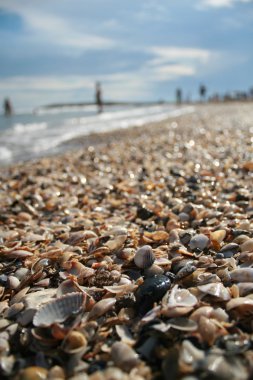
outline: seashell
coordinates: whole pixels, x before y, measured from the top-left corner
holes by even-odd
[[[131,345],[134,345],[135,343],[135,341],[129,329],[126,325],[116,325],[115,328],[117,334],[121,340],[121,342]]]
[[[235,243],[229,243],[221,248],[219,252],[223,254],[224,258],[230,258],[234,255],[239,251],[239,245]]]
[[[156,275],[146,279],[138,288],[135,294],[137,303],[139,306],[139,313],[143,315],[149,310],[153,307],[154,302],[158,302],[165,294],[171,285],[171,281],[167,276],[163,275]]]
[[[240,297],[244,297],[245,296],[253,293],[253,282],[243,282],[241,283],[237,283],[237,286],[239,290],[239,295]]]
[[[170,293],[167,305],[170,307],[191,307],[195,306],[198,302],[197,298],[187,289],[179,289],[178,285],[175,285],[172,289],[171,293]]]
[[[116,255],[119,259],[124,260],[130,261],[134,256],[135,254],[135,250],[132,248],[125,248],[116,252]]]
[[[226,230],[217,230],[210,233],[210,239],[219,242],[217,243],[221,243],[224,239],[226,236]]]
[[[226,310],[231,311],[229,310],[236,309],[241,309],[241,310],[245,309],[245,311],[247,310],[251,310],[253,313],[253,300],[252,298],[244,297],[236,297],[238,298],[231,299],[226,305]]]
[[[205,355],[203,351],[197,348],[188,340],[184,340],[182,343],[181,349],[180,352],[180,361],[182,361],[186,364],[189,365],[193,365],[198,361],[200,361],[204,359],[205,357]]]
[[[251,252],[253,251],[253,239],[249,239],[247,240],[243,243],[240,246],[241,253],[242,252],[248,251]]]
[[[85,297],[84,293],[76,292],[77,293],[72,293],[65,295],[50,302],[41,307],[36,313],[33,319],[34,326],[42,327],[46,327],[51,325],[55,323],[59,323],[63,322],[71,316],[75,316],[82,311],[86,297]]]
[[[169,326],[175,329],[180,331],[191,332],[196,331],[198,328],[198,324],[194,321],[190,319],[182,317],[178,317],[180,318],[173,318],[168,321]]]
[[[241,245],[242,244],[251,238],[248,238],[250,237],[244,234],[240,234],[239,236],[235,237],[235,240],[234,238],[233,242]]]
[[[8,319],[11,319],[19,313],[24,309],[24,304],[21,302],[11,305],[7,310],[6,309],[3,316]]]
[[[14,250],[8,253],[8,257],[10,258],[25,259],[25,258],[33,256],[33,253],[28,251],[19,249],[20,250]]]
[[[189,263],[186,264],[186,265],[177,272],[176,277],[175,276],[176,281],[178,281],[190,275],[194,272],[195,272],[197,268],[193,265]]]
[[[89,314],[88,319],[88,320],[93,319],[99,318],[101,316],[111,309],[112,309],[116,302],[116,298],[107,298],[101,300],[95,304]]]
[[[144,245],[136,251],[136,253],[134,257],[134,261],[137,267],[144,269],[151,267],[155,260],[155,256],[153,252],[152,247],[148,245]]]
[[[114,237],[113,238],[113,239],[106,242],[105,245],[111,251],[116,251],[123,248],[125,242],[127,238],[127,235],[118,235]]]
[[[232,282],[253,282],[253,268],[238,268],[240,269],[235,269],[229,272],[230,277]]]
[[[122,369],[122,370],[127,372],[131,371],[134,367],[136,367],[139,361],[138,354],[130,347],[126,344],[122,342],[116,342],[112,345],[111,350],[111,357],[115,365]]]
[[[13,290],[14,289],[15,289],[19,286],[20,282],[20,281],[17,277],[13,276],[10,275],[8,278],[8,282],[9,288]]]
[[[63,351],[69,354],[79,354],[77,353],[83,354],[87,348],[87,340],[86,338],[81,332],[77,331],[70,331],[64,340],[61,347],[62,347]]]
[[[148,268],[147,267],[144,271],[144,276],[147,277],[153,277],[155,275],[160,275],[164,273],[164,270],[159,266],[155,264],[154,264]]]
[[[74,281],[74,280],[70,278],[62,282],[58,287],[56,295],[57,297],[58,298],[66,294],[70,293],[74,293],[80,291],[82,291],[78,283]]]
[[[199,332],[203,340],[209,344],[210,346],[213,344],[217,337],[218,328],[212,320],[204,316],[201,316],[199,320],[198,329]]]
[[[153,241],[159,242],[160,241],[167,241],[169,238],[169,233],[163,230],[156,230],[158,231],[150,232],[146,231],[144,232],[144,236],[152,240]]]
[[[193,250],[197,249],[204,250],[209,244],[209,239],[206,235],[202,234],[198,234],[194,236],[193,236],[190,241],[189,244],[190,249]]]
[[[216,297],[220,299],[220,300],[227,301],[231,299],[231,296],[229,292],[225,286],[221,283],[209,283],[211,284],[200,285],[196,287],[202,292],[202,293]]]
[[[44,368],[35,366],[30,366],[32,367],[28,367],[22,370],[21,371],[18,379],[21,380],[46,380],[47,378],[48,370]]]
[[[21,299],[24,302],[26,309],[38,309],[39,306],[48,302],[52,300],[53,296],[54,298],[56,294],[56,289],[52,288],[50,289],[46,289],[30,293],[24,295]]]
[[[199,308],[193,311],[194,312],[190,315],[190,319],[194,320],[194,321],[198,322],[201,317],[201,316],[210,317],[211,314],[213,310],[213,307],[209,306],[203,306]]]
[[[131,292],[133,292],[138,286],[130,282],[130,283],[120,285],[106,286],[102,287],[106,290],[111,293],[113,293],[117,295],[122,295]]]

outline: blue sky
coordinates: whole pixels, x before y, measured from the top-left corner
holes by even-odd
[[[0,78],[0,99],[10,96],[15,108],[32,108],[40,105],[58,102],[72,102],[91,101],[94,97],[94,81],[102,81],[104,100],[174,100],[176,87],[182,87],[184,96],[197,98],[199,83],[204,82],[208,89],[208,94],[237,90],[247,90],[253,86],[253,1],[247,0],[74,0],[0,0],[0,45],[1,49]]]

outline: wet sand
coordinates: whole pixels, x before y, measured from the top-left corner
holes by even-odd
[[[87,379],[167,379],[169,373],[172,379],[185,378],[190,375],[196,378],[248,379],[253,373],[252,359],[253,271],[253,203],[252,199],[253,159],[253,103],[235,103],[233,104],[197,105],[195,112],[150,125],[80,138],[72,143],[79,148],[60,156],[14,165],[0,171],[0,269],[0,310],[2,321],[0,325],[0,366],[4,377],[19,379]],[[57,319],[59,308],[64,308],[63,315]],[[46,309],[49,301],[53,307]]]

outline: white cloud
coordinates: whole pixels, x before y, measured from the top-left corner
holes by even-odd
[[[149,49],[149,52],[154,54],[155,58],[149,62],[152,65],[162,64],[166,62],[181,61],[197,61],[203,63],[207,62],[210,58],[211,54],[208,50],[204,49],[179,47],[161,47],[153,47]]]
[[[12,1],[4,3],[0,2],[1,8],[18,14],[23,20],[29,40],[31,40],[31,36],[35,39],[36,43],[41,42],[45,42],[51,45],[63,46],[66,48],[82,49],[83,50],[88,49],[97,50],[110,48],[116,44],[112,39],[95,34],[83,30],[84,26],[74,22],[66,15],[62,16],[56,15],[40,8],[36,7],[28,1],[21,4],[19,1],[12,0]]]
[[[200,8],[204,8],[211,7],[215,8],[230,7],[237,4],[238,3],[249,3],[253,1],[251,0],[201,0],[199,6],[200,4]]]

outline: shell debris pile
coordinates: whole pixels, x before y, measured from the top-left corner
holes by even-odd
[[[200,379],[245,380],[253,377],[253,205],[252,194],[253,172],[253,109],[251,104],[199,105],[193,113],[152,125],[101,135],[97,144],[85,137],[82,149],[59,156],[16,165],[1,170],[0,177],[0,367],[1,378],[18,380],[47,379],[94,380],[131,379]]]

